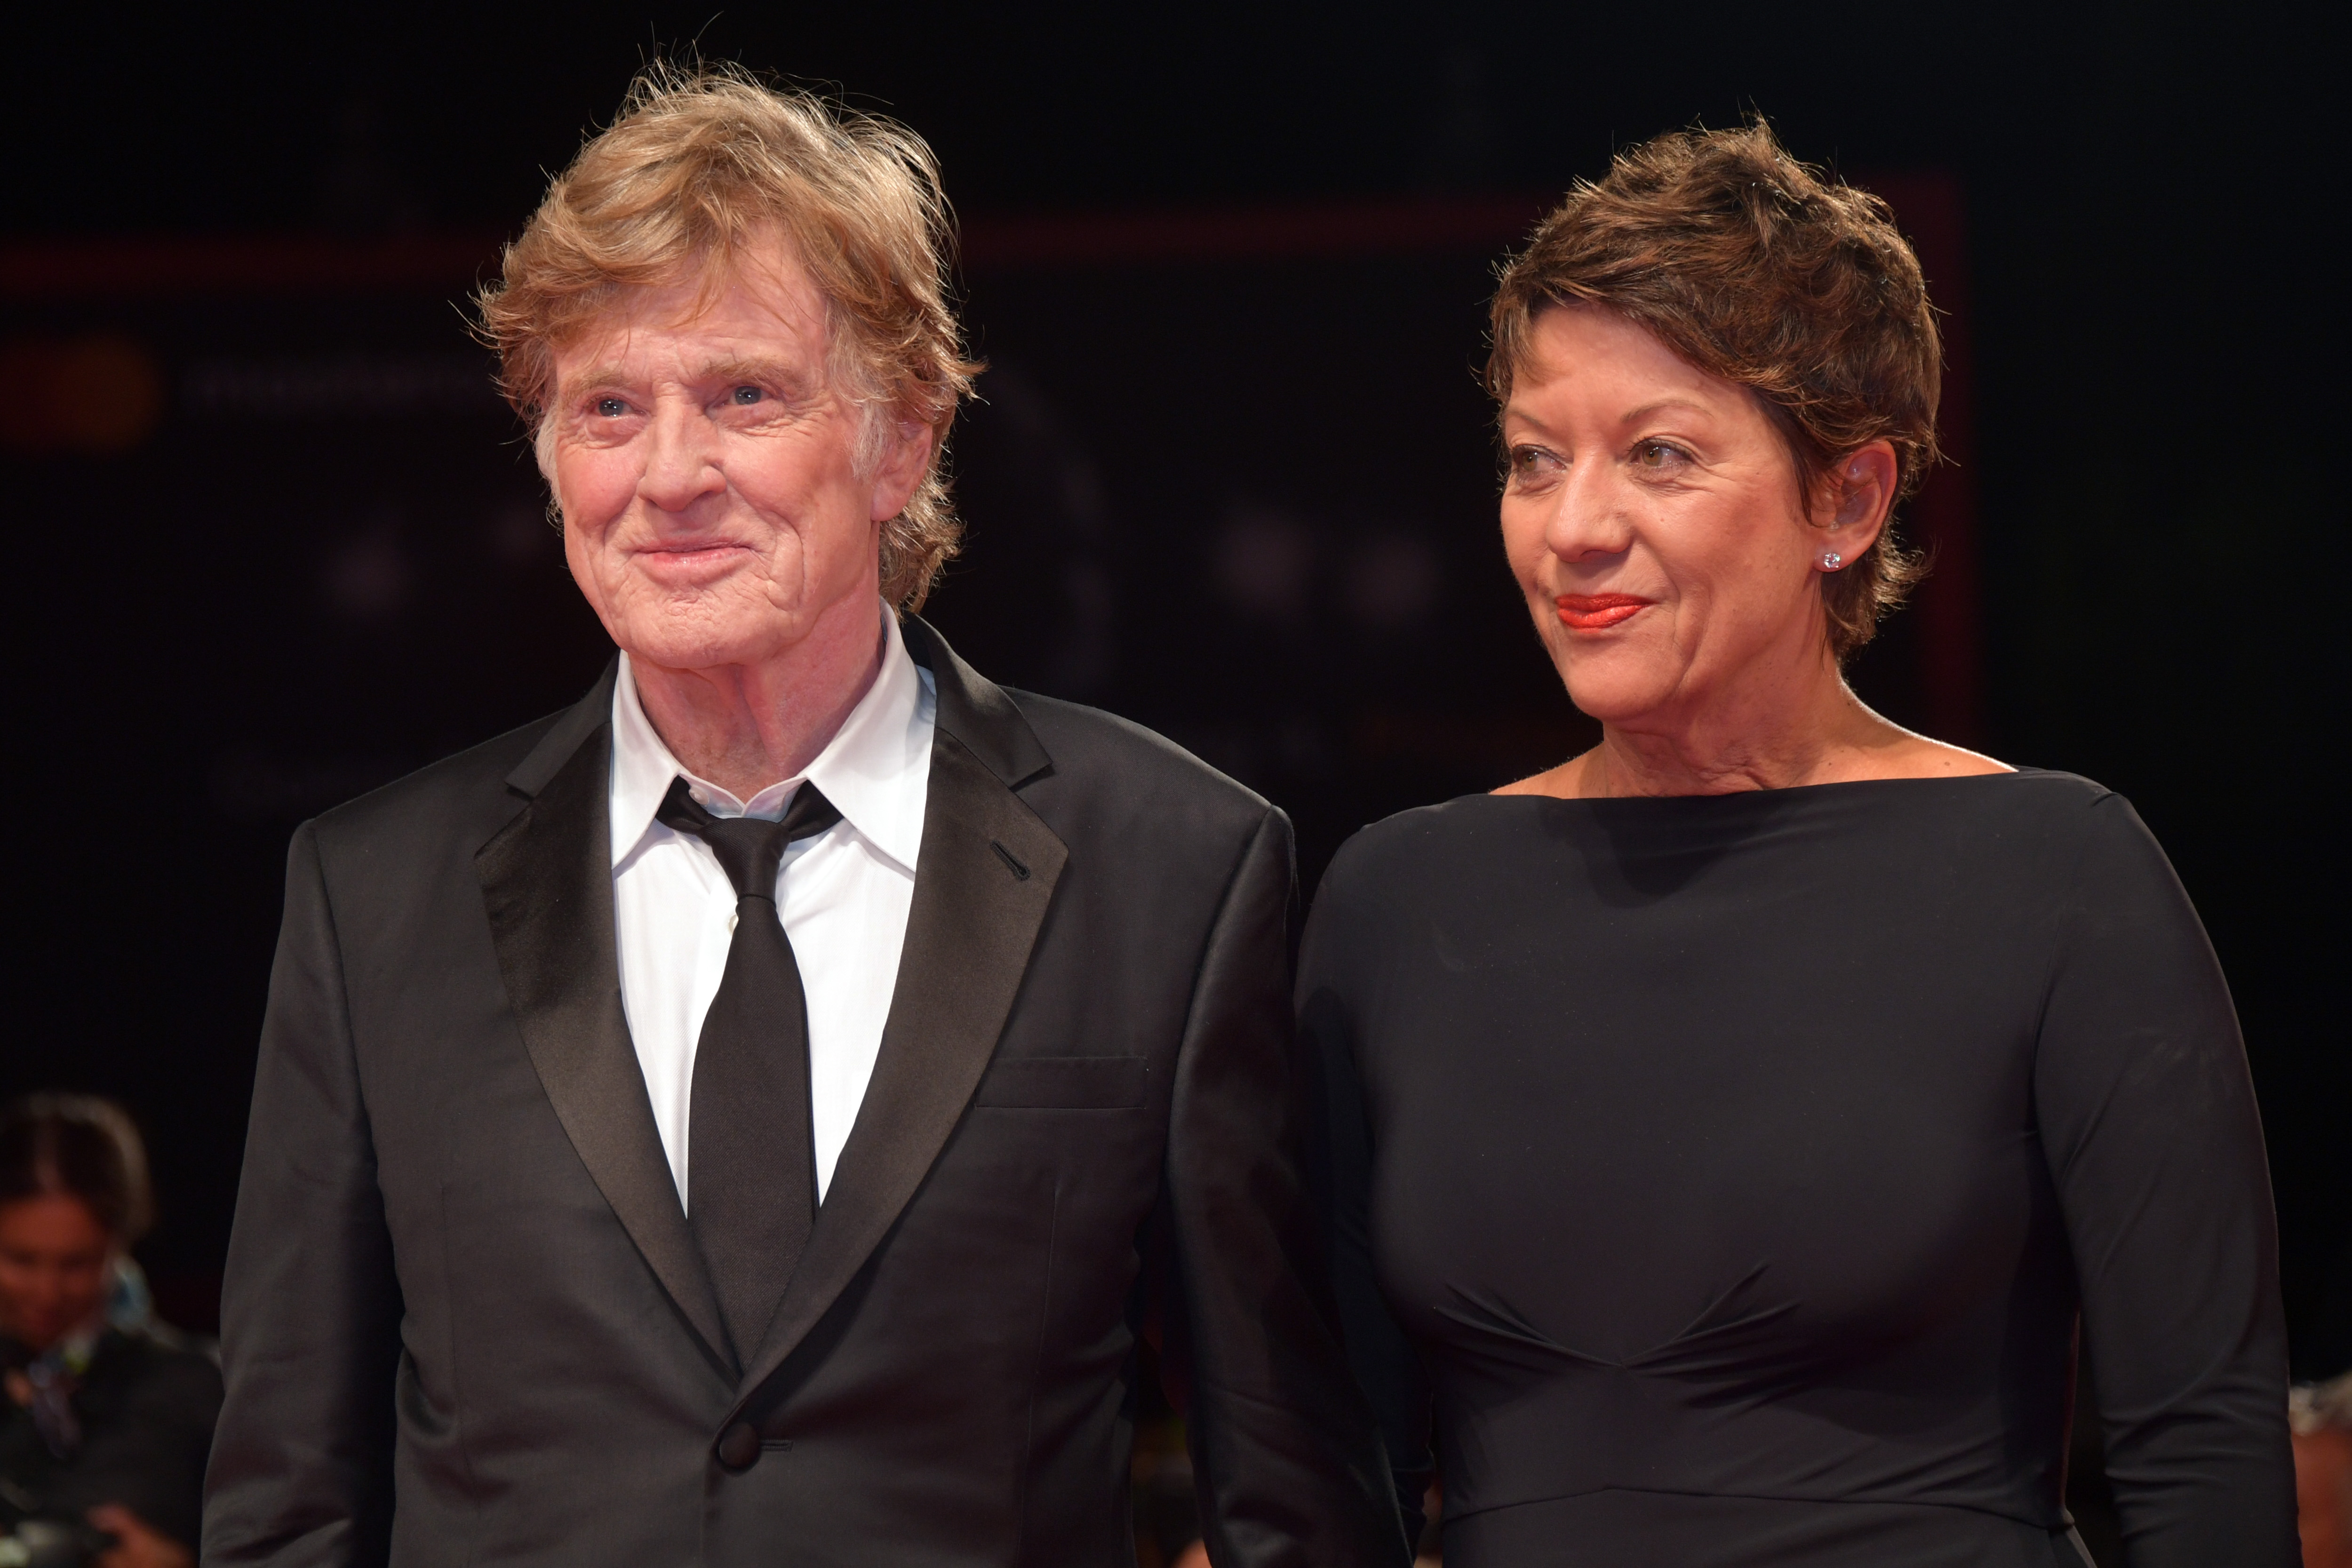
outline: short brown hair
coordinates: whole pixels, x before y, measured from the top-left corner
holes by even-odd
[[[700,269],[712,280],[724,277],[735,252],[762,233],[781,228],[829,304],[832,372],[861,405],[866,423],[861,454],[870,462],[889,416],[926,424],[934,435],[930,465],[904,511],[883,526],[880,545],[881,591],[896,606],[917,609],[961,539],[950,501],[943,462],[948,431],[981,366],[966,359],[948,287],[953,229],[931,150],[909,129],[771,85],[731,65],[684,70],[657,63],[634,80],[615,123],[587,142],[503,256],[502,276],[477,297],[482,333],[501,356],[503,391],[544,441],[556,349],[584,332],[625,288],[671,284]]]
[[[38,1092],[0,1106],[0,1206],[46,1195],[78,1199],[110,1237],[125,1247],[142,1239],[152,1219],[152,1196],[143,1145],[129,1116],[115,1103],[93,1095]]]
[[[1884,202],[1790,158],[1761,118],[1736,130],[1673,132],[1618,154],[1602,181],[1579,183],[1504,268],[1494,301],[1487,386],[1499,403],[1507,402],[1538,316],[1551,306],[1587,302],[1607,308],[1644,327],[1693,365],[1750,389],[1785,440],[1807,499],[1817,496],[1841,458],[1874,440],[1888,440],[1898,456],[1898,500],[1938,456],[1934,427],[1941,384],[1940,341],[1918,263]],[[1871,549],[1822,584],[1832,650],[1840,658],[1866,643],[1925,571],[1922,559],[1895,541],[1891,519]]]

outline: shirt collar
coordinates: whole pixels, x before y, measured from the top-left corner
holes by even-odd
[[[719,816],[749,815],[779,820],[799,783],[811,780],[837,809],[849,828],[911,875],[919,852],[936,705],[933,688],[906,650],[896,618],[885,606],[881,617],[885,646],[875,682],[805,771],[763,789],[748,802],[687,770],[676,758],[643,711],[627,653],[621,656],[613,705],[613,766],[610,807],[613,864],[617,868],[652,834],[670,831],[654,818],[675,779],[684,775],[696,800]]]

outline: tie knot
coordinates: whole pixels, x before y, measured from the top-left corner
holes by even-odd
[[[783,854],[790,842],[822,831],[841,819],[841,813],[811,781],[798,788],[782,819],[773,822],[753,818],[719,818],[692,798],[686,778],[676,779],[656,814],[656,820],[677,831],[698,837],[709,846],[729,878],[738,898],[756,897],[773,901],[776,879]]]

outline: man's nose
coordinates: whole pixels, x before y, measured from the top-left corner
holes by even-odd
[[[667,400],[656,405],[646,434],[646,462],[638,490],[646,499],[667,512],[681,512],[700,497],[724,491],[726,481],[720,460],[719,432],[699,408],[684,400]]]
[[[1604,463],[1587,461],[1572,465],[1558,493],[1556,507],[1546,526],[1546,546],[1561,560],[1572,563],[1594,557],[1622,553],[1630,547],[1633,527],[1629,496]]]

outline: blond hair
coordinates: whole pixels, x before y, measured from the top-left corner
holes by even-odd
[[[933,434],[929,463],[909,502],[881,528],[878,571],[885,598],[903,610],[918,609],[961,538],[943,469],[947,434],[981,365],[965,358],[948,289],[953,225],[930,149],[909,129],[840,108],[803,91],[772,88],[730,64],[684,70],[657,63],[635,78],[615,122],[586,142],[503,256],[501,277],[477,295],[480,331],[501,358],[501,389],[535,434],[546,471],[555,350],[583,336],[626,288],[666,286],[699,273],[707,299],[747,246],[781,228],[829,308],[829,375],[861,409],[860,468],[871,468],[894,420],[925,425]]]

